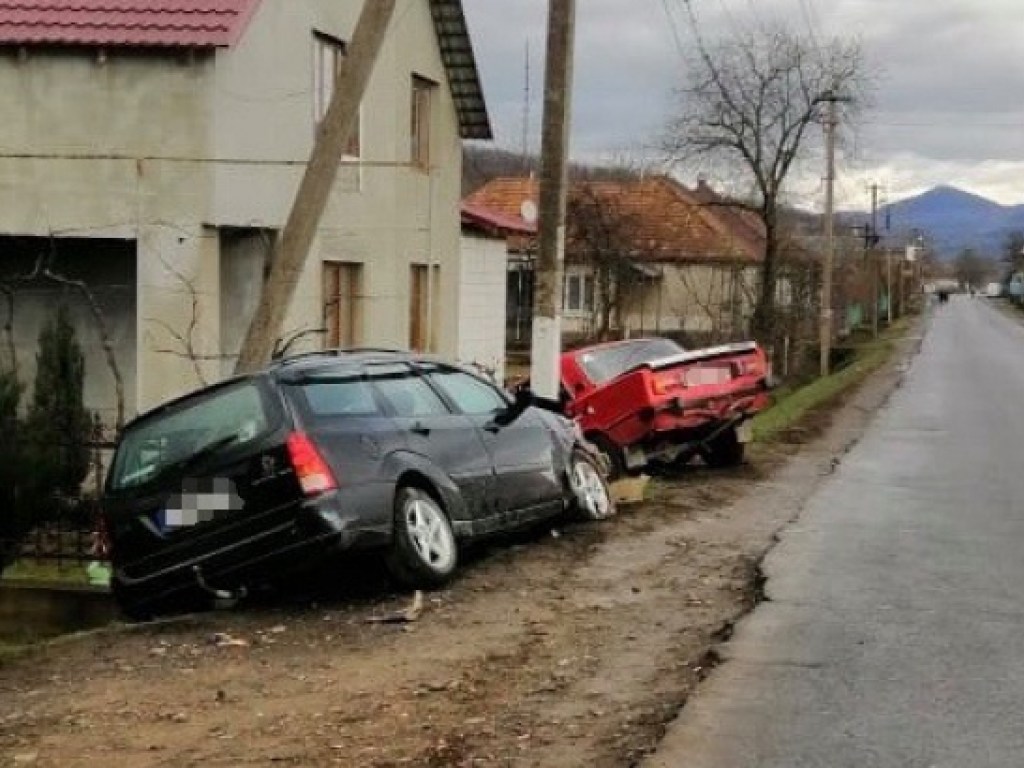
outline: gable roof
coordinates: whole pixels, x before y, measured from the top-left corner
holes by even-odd
[[[451,92],[459,116],[460,134],[462,138],[490,140],[493,136],[470,36],[464,13],[462,0],[430,0],[430,7]]]
[[[510,216],[502,212],[493,210],[482,205],[467,202],[463,202],[460,207],[461,219],[463,227],[482,232],[497,237],[506,238],[520,236],[531,237],[537,234],[536,224],[532,224],[523,220],[521,216]]]
[[[635,250],[627,255],[634,260],[668,263],[672,262],[754,264],[763,260],[764,237],[746,221],[738,221],[720,214],[725,208],[705,204],[692,192],[673,180],[661,175],[628,181],[574,182],[569,195],[585,196],[610,206],[631,221],[634,228]],[[467,198],[467,202],[484,206],[517,218],[524,200],[538,201],[539,187],[537,180],[525,178],[500,178],[489,183]],[[572,242],[567,245],[567,257],[572,257]]]
[[[238,42],[262,0],[0,0],[0,46],[31,46],[212,48],[232,46]],[[448,80],[459,118],[460,136],[467,139],[492,139],[492,131],[461,0],[429,0],[432,18]]]
[[[223,47],[233,45],[241,36],[260,0],[0,0],[0,45],[40,46],[44,45],[134,47]]]

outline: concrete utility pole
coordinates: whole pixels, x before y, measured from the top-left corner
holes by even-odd
[[[273,248],[270,273],[264,284],[260,301],[241,349],[235,372],[244,373],[260,368],[269,361],[302,272],[337,174],[342,155],[358,118],[358,111],[396,6],[396,0],[365,0],[347,55],[343,58],[335,79],[335,90],[327,112],[322,121],[311,156],[287,221]]]
[[[535,274],[534,313],[531,352],[531,386],[539,396],[555,399],[559,396],[559,359],[561,351],[561,325],[565,239],[565,225],[568,179],[568,151],[571,108],[571,91],[575,20],[575,0],[549,0],[549,10],[542,146],[539,217],[539,248]]]
[[[834,237],[834,193],[835,171],[835,134],[838,124],[837,107],[838,97],[832,90],[823,95],[821,100],[827,103],[827,111],[825,119],[826,157],[827,168],[826,175],[825,222],[825,249],[822,280],[820,327],[820,373],[823,377],[829,375],[832,329],[832,283],[835,246]]]

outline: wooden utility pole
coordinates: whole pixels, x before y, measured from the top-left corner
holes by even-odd
[[[269,362],[334,184],[344,149],[356,124],[360,106],[394,11],[397,0],[365,0],[347,55],[343,58],[335,79],[335,88],[331,102],[320,126],[311,156],[287,221],[272,250],[270,274],[264,283],[260,301],[241,349],[235,372],[244,373],[257,369]]]
[[[871,187],[871,219],[870,230],[866,238],[866,254],[869,272],[871,299],[872,304],[871,311],[872,337],[877,339],[879,331],[879,307],[880,293],[879,266],[877,256],[877,217],[879,184],[873,183]]]
[[[531,351],[531,387],[541,397],[557,399],[559,390],[559,361],[561,350],[561,325],[565,239],[565,225],[568,179],[568,151],[571,108],[571,90],[575,21],[575,0],[549,0],[549,9],[542,145],[539,217],[539,248],[535,274],[534,312]]]
[[[838,125],[837,106],[838,96],[830,90],[821,99],[828,105],[825,120],[826,148],[826,189],[824,226],[825,230],[825,247],[822,280],[820,327],[820,373],[823,377],[829,375],[832,331],[832,283],[835,246],[834,235],[835,132]]]

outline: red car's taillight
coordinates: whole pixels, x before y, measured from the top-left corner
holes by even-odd
[[[333,473],[310,438],[302,432],[294,432],[288,437],[287,444],[288,453],[297,478],[303,493],[308,496],[320,494],[337,489],[338,485]]]
[[[679,389],[681,385],[678,373],[670,373],[666,374],[654,374],[651,381],[651,386],[653,394],[661,396]]]

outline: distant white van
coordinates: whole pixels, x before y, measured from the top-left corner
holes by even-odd
[[[984,293],[987,297],[996,298],[1001,296],[1003,292],[1003,285],[999,282],[989,282]]]

